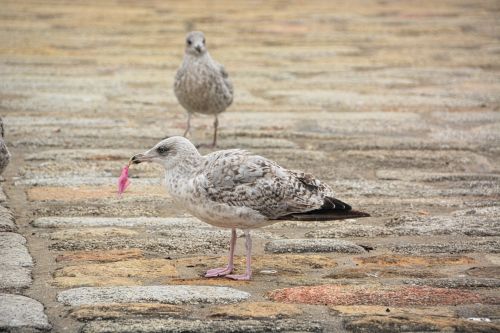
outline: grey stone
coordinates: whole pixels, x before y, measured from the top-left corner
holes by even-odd
[[[0,233],[0,253],[2,254],[0,258],[0,265],[4,266],[7,265],[25,267],[32,267],[33,263],[32,259],[25,245],[26,243],[25,238],[18,234],[9,232]]]
[[[55,149],[53,150],[46,150],[26,155],[25,160],[28,161],[53,160],[123,160],[126,162],[130,157],[134,155],[134,151],[130,150],[108,149]]]
[[[213,304],[228,304],[242,301],[250,297],[249,293],[231,288],[225,287],[182,285],[175,285],[171,286],[143,286],[121,287],[85,287],[66,290],[58,293],[57,300],[63,304],[72,306],[102,304],[109,303],[141,303],[154,302],[174,304],[198,304],[202,303]]]
[[[489,206],[485,207],[481,207],[468,209],[459,210],[452,213],[453,216],[485,216],[493,218],[500,218],[500,206]]]
[[[402,283],[406,284],[424,286],[429,286],[443,288],[473,289],[480,288],[500,288],[500,280],[491,278],[426,278],[424,279],[407,279],[402,281]]]
[[[33,226],[43,228],[65,228],[88,227],[155,227],[178,228],[206,228],[211,226],[194,218],[174,217],[161,218],[151,217],[137,217],[133,218],[111,217],[42,217],[34,220],[32,224]]]
[[[366,225],[345,225],[334,228],[320,229],[313,230],[306,233],[305,236],[308,238],[334,238],[357,237],[376,237],[387,236],[393,234],[393,233],[389,228],[376,226]]]
[[[43,305],[39,302],[30,298],[20,295],[4,294],[0,294],[0,330],[4,330],[8,331],[18,329],[32,329],[49,330],[51,327],[45,314]]]
[[[23,185],[32,186],[91,186],[110,185],[115,186],[117,182],[117,177],[93,177],[89,176],[87,177],[83,177],[40,177],[25,179],[18,180],[13,183],[17,186]],[[161,181],[160,176],[156,178],[136,178],[132,179],[133,185],[161,185]],[[126,160],[124,160],[125,165]]]
[[[354,253],[362,253],[366,252],[362,247],[351,242],[334,239],[284,239],[282,240],[274,240],[265,244],[265,251],[275,253],[283,253],[322,252]]]
[[[488,239],[484,240],[468,240],[466,241],[458,240],[448,243],[426,244],[398,244],[390,247],[391,250],[398,253],[411,254],[425,254],[444,253],[448,254],[477,252],[496,253],[500,253],[500,240],[495,239],[491,240]]]
[[[454,181],[496,181],[500,180],[500,175],[491,173],[460,173],[432,172],[422,171],[417,169],[413,170],[390,169],[390,170],[383,169],[375,171],[378,179],[385,180],[394,180],[417,181],[431,182]]]
[[[2,232],[0,235],[0,253],[2,254],[0,257],[0,289],[16,289],[28,287],[31,283],[31,267],[34,265],[32,259],[25,245],[26,241],[21,235],[9,232]]]
[[[58,117],[50,117],[46,116],[42,117],[11,116],[7,116],[5,119],[5,123],[9,126],[14,126],[12,127],[29,125],[32,126],[45,126],[50,125],[83,127],[112,127],[117,126],[126,125],[126,121],[106,118],[82,118],[70,117],[66,118]],[[57,96],[58,97],[62,96],[59,93]]]
[[[31,276],[31,269],[24,267],[20,267],[16,265],[11,265],[1,264],[2,259],[0,259],[0,289],[16,289],[25,288],[29,287],[32,281]]]
[[[408,235],[454,235],[481,236],[500,236],[500,230],[499,217],[492,214],[488,215],[467,215],[445,216],[403,216],[393,219],[386,224],[388,229],[392,229],[393,233],[403,236]]]
[[[250,332],[255,333],[278,332],[323,332],[323,328],[319,323],[311,321],[302,322],[297,320],[269,320],[265,321],[251,320],[193,320],[171,319],[155,319],[145,320],[137,319],[135,320],[111,321],[95,321],[87,324],[82,328],[82,333],[108,333],[112,332],[121,333],[195,333],[201,332],[212,333],[245,333]]]
[[[17,227],[14,222],[14,217],[11,211],[8,209],[0,205],[0,232],[7,232],[16,231]]]
[[[170,255],[174,254],[179,255],[202,253],[218,254],[227,251],[230,237],[230,231],[213,227],[207,225],[202,227],[184,228],[186,227],[178,228],[165,226],[159,229],[150,229],[140,235],[143,237],[125,237],[117,236],[109,238],[100,238],[96,237],[81,239],[72,237],[52,243],[48,248],[58,250],[105,250],[114,249],[137,248],[143,249],[144,251]],[[259,238],[266,239],[274,239],[279,237],[268,232],[260,231],[253,231],[252,234],[255,239]]]

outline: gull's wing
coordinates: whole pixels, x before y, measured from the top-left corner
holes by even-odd
[[[335,208],[349,210],[350,206],[333,198],[333,193],[329,186],[305,173],[288,170],[263,157],[240,150],[226,150],[207,155],[205,164],[197,178],[197,185],[203,188],[210,200],[228,205],[252,208],[271,219],[275,219],[295,213],[303,213],[327,208],[331,209]]]

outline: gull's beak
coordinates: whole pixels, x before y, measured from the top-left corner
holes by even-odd
[[[147,162],[151,161],[151,158],[144,154],[140,153],[133,156],[129,161],[129,166],[132,164],[138,164],[142,162]]]

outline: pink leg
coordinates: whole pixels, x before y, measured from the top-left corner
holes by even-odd
[[[206,272],[205,277],[212,277],[225,276],[231,273],[232,272],[234,267],[233,262],[234,256],[234,252],[236,241],[236,229],[234,228],[233,227],[231,235],[230,246],[229,259],[227,267],[226,267],[211,269]]]
[[[226,275],[226,277],[231,279],[238,280],[250,280],[252,274],[251,269],[251,255],[252,243],[249,231],[245,230],[246,243],[245,248],[246,246],[246,269],[245,274],[237,275]]]

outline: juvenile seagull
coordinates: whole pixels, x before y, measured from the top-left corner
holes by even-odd
[[[129,163],[154,162],[162,165],[165,169],[165,177],[167,190],[176,202],[194,216],[211,225],[231,229],[229,260],[227,267],[212,269],[206,272],[206,277],[224,276],[238,280],[249,280],[251,276],[251,250],[252,244],[249,230],[269,225],[285,219],[308,220],[328,220],[355,217],[370,216],[364,213],[351,211],[351,206],[335,198],[333,191],[328,185],[303,172],[289,170],[280,166],[275,162],[243,150],[235,149],[218,151],[202,156],[188,139],[178,136],[174,136],[161,141],[148,151],[133,156]],[[246,272],[240,275],[232,275],[234,250],[236,242],[236,228],[243,229],[246,239]]]
[[[211,147],[215,147],[217,142],[218,114],[222,112],[230,106],[233,100],[233,86],[223,66],[212,59],[206,47],[205,38],[204,34],[199,31],[194,31],[187,34],[184,59],[176,75],[174,85],[174,92],[179,102],[186,110],[188,114],[187,125],[184,135],[185,137],[190,131],[190,124],[192,113],[198,113],[214,115],[214,133]]]

